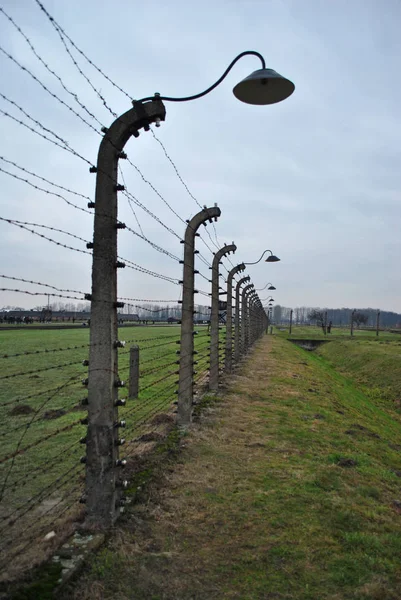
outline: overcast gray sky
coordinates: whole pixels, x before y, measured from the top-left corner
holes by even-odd
[[[203,206],[217,203],[223,212],[216,226],[218,244],[235,242],[238,250],[231,263],[256,260],[267,247],[282,259],[278,264],[261,263],[248,269],[256,288],[273,281],[276,302],[286,306],[373,307],[400,312],[400,262],[401,114],[401,2],[397,0],[221,0],[207,1],[113,0],[44,0],[44,5],[77,44],[107,74],[134,99],[157,93],[174,96],[194,94],[211,85],[239,52],[252,49],[264,54],[267,65],[293,81],[297,87],[290,99],[272,106],[252,106],[236,101],[231,87],[261,65],[255,57],[244,57],[217,90],[197,101],[181,104],[166,103],[167,119],[156,132],[192,193]],[[36,280],[63,288],[90,291],[91,256],[64,249],[5,222],[0,222],[1,274]],[[95,164],[100,136],[77,118],[6,57],[0,53],[1,74],[0,91]],[[0,155],[56,183],[93,198],[96,178],[88,172],[88,165],[0,114],[1,128]],[[55,30],[34,0],[0,0],[0,5],[17,22],[41,56],[105,127],[114,119],[71,62]],[[67,205],[60,199],[35,190],[1,172],[1,217],[58,227],[88,240],[92,239],[92,217]],[[198,206],[185,190],[150,131],[127,143],[128,156],[184,220],[197,212]],[[59,82],[39,63],[18,30],[0,13],[0,45],[99,130],[100,126],[64,92]],[[144,267],[180,280],[181,266],[126,231],[119,232],[119,254]],[[178,299],[180,286],[126,269],[119,273],[119,295],[137,298]],[[126,161],[122,165],[128,190],[180,236],[185,232],[182,223]],[[129,99],[113,87],[75,52],[77,61],[117,115],[130,108]],[[182,256],[180,241],[140,209],[135,209],[145,235],[175,255]],[[0,292],[0,308],[5,305],[36,306],[46,300],[15,293]],[[120,195],[120,218],[135,230],[139,228],[124,196]],[[84,243],[48,230],[47,236],[85,250]],[[42,292],[40,288],[2,279],[1,286]],[[22,114],[0,97],[0,109],[28,122]],[[66,198],[85,208],[85,200],[65,193]],[[198,247],[209,261],[212,255],[200,239]],[[0,167],[20,175],[17,169],[0,160]],[[208,293],[208,282],[199,278],[198,287]],[[201,272],[208,276],[208,269],[199,262]],[[208,230],[215,240],[215,232],[209,224]],[[201,236],[212,246],[205,231]]]

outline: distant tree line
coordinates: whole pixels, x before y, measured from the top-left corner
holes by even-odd
[[[128,303],[118,311],[125,314],[133,313],[138,315],[141,320],[147,319],[154,320],[166,321],[170,318],[180,320],[182,311],[180,304],[172,305],[168,304],[144,303],[132,305]],[[195,307],[196,313],[194,316],[194,320],[210,320],[210,310],[208,306],[196,305]]]
[[[316,324],[321,326],[322,315],[327,311],[327,324],[331,321],[333,326],[346,326],[350,325],[352,312],[354,311],[354,322],[356,326],[376,327],[377,309],[367,308],[340,308],[336,309],[330,308],[314,307],[302,306],[293,309],[293,324],[308,325]],[[401,314],[389,311],[380,311],[380,327],[395,328],[401,328]],[[290,320],[290,314],[291,308],[278,305],[273,307],[273,321],[277,324],[287,324]]]

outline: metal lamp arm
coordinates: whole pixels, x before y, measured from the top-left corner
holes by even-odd
[[[263,288],[259,288],[255,290],[258,291],[262,291],[266,289],[266,287],[270,285],[270,286],[273,285],[270,281],[269,283],[267,283]]]
[[[231,63],[221,77],[211,86],[204,91],[195,95],[184,97],[173,97],[161,96],[158,94],[152,97],[147,97],[137,101],[141,103],[150,100],[157,99],[167,101],[178,102],[182,102],[194,100],[202,97],[206,95],[214,89],[223,81],[237,61],[244,56],[248,55],[252,55],[257,57],[261,60],[263,70],[266,67],[264,58],[261,54],[255,51],[244,51],[237,56]]]
[[[246,265],[254,265],[260,262],[266,253],[266,252],[270,252],[271,255],[272,253],[272,251],[270,250],[265,250],[262,254],[259,260],[258,260],[254,262],[243,263]]]

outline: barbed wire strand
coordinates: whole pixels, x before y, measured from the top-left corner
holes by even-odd
[[[21,396],[0,404],[0,407],[3,407],[17,404],[23,401],[26,402],[27,400],[39,398],[39,397],[44,395],[58,390],[58,386],[38,392],[33,393],[29,395]]]
[[[75,454],[81,454],[81,447],[80,440],[76,440],[71,444],[63,448],[56,454],[50,457],[50,459],[47,457],[42,461],[35,463],[35,467],[30,469],[28,474],[24,473],[22,477],[14,481],[7,486],[5,490],[15,490],[16,488],[23,487],[38,477],[38,474],[44,475],[44,473],[48,473],[54,465],[64,462],[67,457],[75,456]]]
[[[39,55],[28,36],[24,33],[17,23],[9,16],[1,6],[0,11],[9,21],[17,30],[20,34],[25,40],[35,56],[50,74],[54,76],[58,80],[62,87],[77,103],[98,125],[102,126],[102,124],[92,112],[85,106],[76,93],[69,90],[59,75],[53,70],[49,66],[40,55]],[[105,104],[106,108],[108,106]]]
[[[65,472],[57,477],[57,478],[44,488],[42,489],[33,496],[32,496],[21,506],[15,509],[7,515],[1,517],[1,521],[5,521],[15,514],[23,508],[30,505],[34,506],[37,502],[35,504],[35,500],[40,500],[44,492],[51,490],[55,483],[59,483],[64,479],[72,473],[70,472],[76,471],[80,468],[82,468],[82,464],[77,464],[71,467]],[[0,531],[1,534],[10,524],[10,523],[5,523],[5,525]],[[29,507],[28,510],[17,518],[18,519],[22,518],[25,514],[31,510]],[[69,479],[63,482],[60,487],[69,481]],[[11,524],[11,525],[15,524],[16,520],[14,519]]]
[[[49,296],[61,298],[79,300],[83,300],[82,298],[75,296],[59,294],[52,292],[53,293],[45,292],[32,292],[27,290],[23,290],[15,288],[9,288],[1,287],[0,291],[5,292],[23,293],[32,296]]]
[[[62,292],[73,293],[84,294],[84,292],[72,289],[69,289],[59,288],[55,286],[48,284],[40,282],[17,277],[0,274],[0,278],[3,278],[26,283],[29,283],[49,288]]]
[[[0,167],[0,171],[10,176],[15,179],[16,179],[25,183],[31,187],[37,190],[45,193],[49,195],[54,196],[61,199],[70,206],[83,212],[93,215],[93,212],[79,206],[66,199],[63,195],[59,194],[56,192],[48,190],[40,186],[38,186],[27,179],[15,174]]]
[[[15,162],[8,159],[0,155],[0,160],[1,160],[19,169],[24,172],[49,184],[62,190],[82,198],[91,202],[91,198],[89,196],[82,194],[64,186],[55,183],[27,169],[19,165]],[[86,211],[89,212],[91,211]],[[94,213],[89,213],[92,214]]]
[[[36,539],[46,531],[49,525],[47,524],[38,531],[32,536],[24,546],[16,551],[12,555],[7,557],[0,566],[2,567],[8,564],[12,560],[21,555],[27,548],[31,547],[34,539]],[[64,502],[67,497],[71,498],[71,494],[73,494],[76,490],[81,489],[81,486],[77,486],[66,493],[58,502],[42,513],[42,517],[52,511],[54,512],[55,508]],[[60,519],[62,515],[70,509],[78,498],[74,498],[71,502],[64,507],[57,513],[53,517],[53,523],[56,519]],[[37,523],[34,519],[29,526],[21,533],[21,535],[33,527]],[[6,545],[11,545],[12,540]],[[59,486],[61,488],[63,484]]]
[[[130,95],[119,86],[98,67],[96,65],[74,42],[60,25],[50,14],[39,0],[35,0],[37,4],[41,10],[46,16],[49,20],[53,27],[61,33],[70,43],[77,52],[114,87],[124,94],[130,101],[133,97]]]
[[[29,371],[21,372],[10,374],[0,376],[0,380],[4,380],[9,379],[16,377],[20,377],[33,374],[44,372],[69,366],[73,366],[75,365],[82,364],[82,360],[80,361],[74,361],[66,363],[63,363],[59,365],[53,365],[48,367],[44,367],[39,369],[34,369]]]
[[[10,114],[0,109],[0,113],[10,118],[34,133],[64,150],[69,152],[86,163],[92,166],[92,162],[81,155],[69,145],[69,143],[61,138],[62,144],[59,143],[34,129]],[[178,239],[181,239],[181,236],[168,226],[158,217],[132,194],[125,189],[123,193],[126,197],[147,213],[163,227]],[[37,186],[28,180],[3,169],[4,173],[26,183],[36,189],[63,199],[70,206],[88,214],[93,214],[93,212],[79,206],[66,199],[66,198],[51,191]],[[38,121],[34,119],[20,107],[15,103],[1,94],[0,95],[13,104],[40,127],[57,137],[57,134],[46,128]],[[206,266],[210,266],[210,264],[200,252],[198,256]],[[142,239],[160,251],[159,247],[144,236]],[[142,236],[130,228],[126,227],[133,235]],[[172,257],[174,256],[166,250],[162,250],[162,252]],[[15,163],[14,163],[17,168],[22,168]],[[48,182],[52,185],[58,186],[52,182]]]
[[[80,74],[85,80],[101,101],[103,105],[108,111],[116,120],[117,114],[113,111],[107,103],[104,97],[99,90],[95,87],[91,81],[82,70],[73,55],[69,49],[65,38],[61,32],[59,27],[53,23],[67,54]]]
[[[138,226],[142,236],[145,238],[145,235],[142,228],[132,204],[131,198],[127,195],[126,197],[128,201],[128,204],[133,214]],[[126,182],[125,180],[123,171],[120,165],[118,166],[120,174],[124,186],[126,190],[127,189]]]
[[[70,152],[81,158],[83,158],[71,148],[68,142],[59,136],[54,132],[46,127],[39,121],[33,117],[28,113],[18,104],[0,92],[0,97],[4,100],[9,103],[20,111],[20,112],[44,131],[54,136],[61,144],[53,140],[38,132],[25,123],[21,121],[14,116],[1,110],[2,114],[12,119],[18,123],[24,126],[33,132],[54,144],[60,147],[65,150]]]
[[[21,446],[25,436],[29,429],[29,425],[28,423],[25,430],[21,435],[16,446],[15,450],[10,457],[11,459],[11,463],[7,472],[5,476],[0,494],[0,502],[2,501],[4,493],[5,488],[9,477],[14,465],[16,456],[20,453]],[[32,422],[39,410],[40,410],[60,391],[64,389],[70,385],[72,381],[77,379],[76,375],[68,378],[67,381],[62,384],[55,390],[54,394],[50,395],[46,400],[34,413],[32,417],[30,422]],[[2,458],[1,463],[2,463],[9,459]]]
[[[181,175],[176,165],[168,153],[164,144],[158,137],[154,132],[153,128],[150,128],[152,135],[155,140],[160,146],[164,152],[165,156],[172,166],[178,178],[184,187],[188,194],[194,201],[201,210],[203,207],[197,199],[192,193]],[[213,221],[213,226],[214,232],[216,239],[217,244],[215,244],[218,249],[221,247],[221,243],[219,246],[219,243],[215,226]],[[214,243],[208,230],[206,228],[206,232],[207,232],[212,242]]]
[[[57,411],[66,411],[62,414],[60,414],[60,417],[70,414],[72,410],[76,408],[76,399],[73,399],[73,402],[71,404],[71,398],[68,403],[61,406],[57,406]],[[8,428],[0,431],[0,437],[5,437],[10,434],[20,430],[26,427],[26,423],[23,423],[13,428]],[[34,420],[30,423],[29,428],[33,431],[32,426],[39,425],[43,424],[43,419],[47,417],[45,417],[47,410],[43,415],[38,413],[38,419]]]
[[[80,120],[93,131],[98,135],[103,135],[97,129],[69,105],[56,94],[49,89],[43,82],[26,67],[20,63],[17,59],[10,54],[0,45],[0,51],[10,60],[20,68],[24,72],[30,75],[31,78],[36,82],[54,99],[58,101],[61,105],[65,107]]]

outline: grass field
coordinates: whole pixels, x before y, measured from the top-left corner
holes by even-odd
[[[321,345],[313,354],[314,358],[320,357],[326,361],[339,372],[352,379],[368,397],[375,399],[378,403],[383,402],[387,408],[392,408],[392,403],[397,410],[401,405],[401,380],[399,367],[401,352],[401,334],[381,331],[377,337],[375,331],[362,329],[354,331],[354,336],[350,337],[349,328],[338,328],[332,329],[332,334],[324,335],[321,328],[306,326],[295,326],[290,337],[288,328],[275,327],[273,331],[275,335],[285,338],[298,339],[324,340],[328,342],[336,342]]]
[[[67,589],[61,598],[79,600],[149,600],[231,599],[246,600],[399,600],[401,584],[401,417],[398,408],[369,395],[350,375],[360,372],[356,366],[349,366],[349,350],[342,342],[325,345],[323,350],[332,353],[327,357],[303,350],[279,336],[265,336],[201,427],[184,439],[178,463],[162,463],[160,478],[143,491],[140,503],[133,506],[120,527],[119,533],[92,561],[78,584]],[[385,383],[394,370],[400,379],[401,364],[383,360],[378,345],[366,342],[367,346],[352,346],[363,353],[363,361],[377,366],[377,383]],[[395,375],[386,392],[397,395]],[[332,365],[341,361],[346,375],[338,372]],[[400,347],[394,344],[392,352],[397,353]]]
[[[391,338],[387,337],[372,341],[368,339],[342,340],[332,344],[325,344],[319,347],[314,355],[326,361],[340,373],[352,379],[364,393],[368,397],[374,400],[377,405],[398,411],[401,406],[401,374],[400,370],[401,348],[401,339],[396,335]]]
[[[330,334],[324,335],[321,327],[311,326],[293,325],[292,330],[291,337],[296,338],[316,338],[327,339],[327,340],[346,337],[350,337],[350,327],[333,327]],[[378,336],[376,336],[376,330],[368,329],[358,329],[354,328],[353,337],[355,339],[387,340],[398,339],[401,341],[401,334],[393,333],[387,331],[380,331]],[[289,326],[283,326],[274,326],[273,331],[275,335],[279,335],[285,337],[289,335]]]
[[[89,368],[81,363],[89,357],[89,328],[55,330],[50,327],[43,330],[26,329],[0,331],[1,390],[0,395],[0,470],[0,488],[1,492],[0,513],[1,562],[6,561],[27,542],[37,535],[43,535],[54,528],[58,516],[66,518],[79,510],[78,500],[83,493],[84,467],[79,458],[85,454],[85,446],[79,442],[86,432],[86,427],[80,422],[87,414],[81,403],[87,392],[82,382],[87,376]],[[178,358],[180,326],[128,327],[119,330],[120,338],[126,341],[126,347],[119,350],[119,377],[127,382],[129,374],[129,347],[136,343],[140,348],[140,393],[138,399],[128,401],[126,407],[120,408],[118,416],[128,424],[121,434],[128,441],[121,449],[120,456],[131,456],[135,451],[135,444],[144,433],[155,428],[152,419],[161,412],[171,412],[172,401],[176,399]],[[200,328],[194,344],[199,353],[196,380],[201,383],[208,366],[208,347],[210,339],[206,328]],[[127,397],[127,391],[122,387],[120,397]]]

